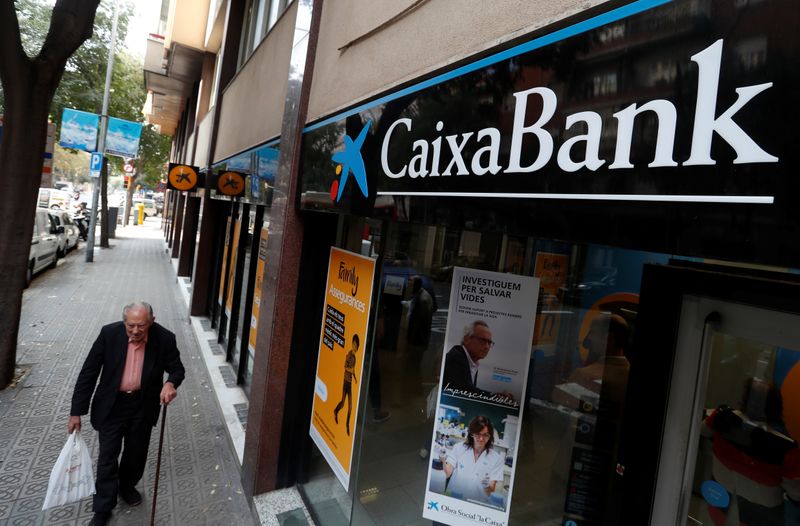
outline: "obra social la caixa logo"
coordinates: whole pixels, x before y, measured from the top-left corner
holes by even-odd
[[[344,139],[344,149],[333,154],[332,161],[337,164],[335,172],[338,177],[332,184],[330,190],[330,196],[332,200],[338,203],[340,200],[346,185],[350,172],[352,172],[355,180],[364,197],[368,197],[369,193],[367,184],[366,171],[362,155],[360,151],[372,122],[370,119],[364,126],[355,140],[352,140],[349,136],[345,134]]]

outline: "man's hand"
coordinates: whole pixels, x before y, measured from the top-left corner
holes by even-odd
[[[174,386],[171,382],[166,382],[163,387],[160,395],[161,405],[168,405],[177,396],[177,392]]]
[[[80,432],[81,428],[81,420],[80,416],[70,416],[68,421],[67,428],[68,434],[72,434],[73,431],[76,431]]]

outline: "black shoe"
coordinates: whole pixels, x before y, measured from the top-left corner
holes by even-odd
[[[130,506],[135,506],[139,505],[142,501],[142,497],[140,493],[133,487],[120,486],[119,492],[120,496],[124,502]]]
[[[89,525],[92,526],[105,526],[109,521],[111,516],[111,512],[96,512],[93,517]]]

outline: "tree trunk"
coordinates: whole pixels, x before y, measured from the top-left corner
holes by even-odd
[[[67,59],[87,39],[91,37],[95,14],[99,0],[60,0],[55,3],[49,31],[39,55],[35,59],[28,58],[22,47],[18,23],[13,0],[0,0],[0,78],[4,93],[4,127],[0,150],[0,238],[4,244],[0,257],[0,276],[5,280],[0,290],[0,389],[5,388],[14,376],[17,340],[25,279],[29,263],[30,246],[46,142],[49,107],[64,70]]]
[[[139,173],[138,168],[135,174],[129,178],[129,182],[128,187],[126,190],[126,201],[124,209],[123,226],[128,226],[130,213],[131,215],[133,194],[135,187],[136,181],[138,177]]]
[[[0,289],[0,369],[0,388],[5,387],[13,378],[16,359],[16,347],[26,273],[30,263],[29,258],[46,138],[50,97],[38,89],[31,91],[27,90],[12,98],[6,89],[4,124],[4,132],[0,149],[0,236],[5,247],[0,252],[0,275],[5,283]],[[20,79],[29,84],[31,79]]]

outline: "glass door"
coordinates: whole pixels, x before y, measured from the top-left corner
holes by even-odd
[[[800,525],[800,457],[797,440],[800,434],[800,315],[705,297],[686,295],[683,300],[652,521],[654,525],[751,526]]]

